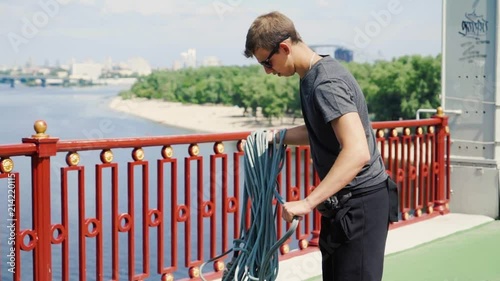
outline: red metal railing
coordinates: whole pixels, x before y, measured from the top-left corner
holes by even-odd
[[[9,221],[15,222],[13,229],[1,227],[0,234],[8,229],[10,233],[3,237],[15,236],[13,245],[7,241],[0,241],[0,255],[9,259],[0,265],[0,272],[9,272],[13,276],[0,275],[0,280],[94,280],[143,280],[156,274],[161,280],[198,278],[200,265],[206,260],[222,253],[232,247],[231,241],[239,235],[239,228],[249,223],[249,216],[245,222],[240,221],[240,205],[239,198],[243,177],[239,166],[243,155],[241,140],[250,132],[140,138],[63,141],[47,136],[45,122],[38,120],[35,124],[36,135],[24,139],[22,144],[0,146],[0,180],[8,183],[10,199],[7,210]],[[450,196],[449,167],[450,140],[446,117],[439,111],[432,119],[373,123],[380,150],[387,166],[387,172],[397,181],[400,191],[400,222],[393,224],[392,228],[447,213]],[[296,200],[306,195],[320,182],[311,165],[309,147],[288,148],[284,168],[279,178],[280,188],[287,200]],[[294,237],[280,249],[283,258],[305,253],[318,244],[320,217],[316,211],[302,219]],[[20,155],[31,158],[31,175],[25,175],[13,168],[14,162]],[[51,176],[55,165],[50,162],[63,152],[67,153],[65,159],[66,164],[56,171],[60,179]],[[86,151],[99,152],[100,164],[96,157],[93,164],[81,164],[81,155]],[[127,160],[126,171],[119,172],[124,163],[113,159],[121,151],[131,151],[132,157]],[[215,262],[212,277],[220,276],[225,264],[224,258]],[[278,208],[277,230],[280,237],[289,226],[281,220]],[[161,147],[159,154],[151,160],[146,159],[144,151]],[[31,189],[25,188],[20,179],[31,176]],[[31,226],[21,228],[24,218],[31,218]],[[31,194],[31,200],[20,208],[26,193]],[[94,183],[86,180],[94,165]],[[31,262],[25,257],[30,251],[32,256]],[[50,196],[61,198],[57,204]],[[211,144],[213,153],[204,148]],[[300,249],[290,254],[290,247]],[[237,144],[231,148],[224,142]],[[77,196],[74,205],[70,198]]]

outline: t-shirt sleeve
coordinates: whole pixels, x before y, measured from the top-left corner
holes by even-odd
[[[358,112],[354,99],[354,95],[346,83],[340,80],[329,80],[317,86],[314,92],[314,102],[317,109],[322,115],[325,123],[327,123],[349,112]]]

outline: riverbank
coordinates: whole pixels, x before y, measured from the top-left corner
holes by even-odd
[[[302,119],[284,118],[275,120],[271,123],[265,118],[258,115],[257,118],[243,114],[243,109],[235,106],[206,105],[184,104],[158,100],[138,99],[137,98],[124,100],[120,97],[115,97],[110,102],[109,107],[114,110],[130,114],[156,122],[171,126],[183,128],[201,133],[217,133],[247,131],[252,131],[264,128],[279,128],[296,126],[304,123]]]

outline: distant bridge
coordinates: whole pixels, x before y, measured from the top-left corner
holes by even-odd
[[[314,49],[321,48],[326,48],[343,49],[348,49],[344,46],[333,44],[316,44],[314,45],[309,45],[311,49],[312,48]]]
[[[40,80],[41,87],[46,87],[46,85],[62,85],[66,83],[70,83],[72,81],[78,81],[78,79],[61,78],[56,76],[42,75],[20,74],[22,75],[0,75],[0,83],[10,84],[13,89],[16,81],[25,82],[29,81]]]

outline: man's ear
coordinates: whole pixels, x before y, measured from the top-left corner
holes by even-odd
[[[290,46],[287,43],[283,42],[281,44],[280,42],[280,47],[282,48],[286,55],[290,54],[291,50]]]

